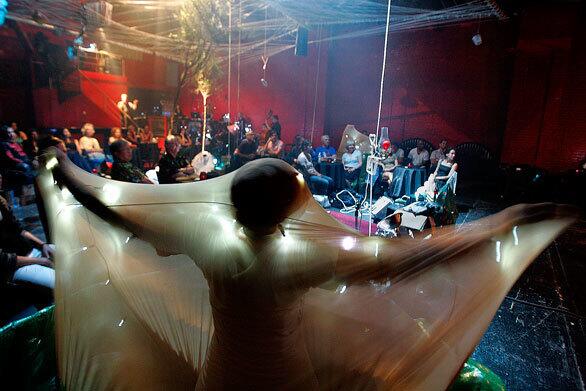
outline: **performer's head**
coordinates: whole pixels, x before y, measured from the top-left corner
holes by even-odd
[[[124,93],[123,92],[120,96],[121,101],[123,102],[127,102],[128,99],[128,95]]]
[[[302,206],[307,197],[307,192],[303,178],[295,169],[283,160],[275,159],[259,159],[246,164],[236,172],[231,184],[231,199],[236,211],[236,218],[244,226],[254,232],[261,234],[272,233],[281,222]]]

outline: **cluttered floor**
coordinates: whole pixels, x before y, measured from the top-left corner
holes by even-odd
[[[586,372],[586,287],[583,280],[586,275],[586,221],[582,219],[544,251],[522,276],[506,297],[482,340],[473,353],[472,357],[492,370],[503,379],[508,390],[586,390],[584,379]],[[472,221],[500,210],[496,204],[483,201],[478,198],[462,198],[458,205],[460,213],[456,224]],[[24,222],[24,227],[39,237],[45,238],[35,205],[15,208],[15,215]],[[347,216],[345,223],[351,225],[353,217]],[[340,219],[342,215],[334,210],[332,215]]]

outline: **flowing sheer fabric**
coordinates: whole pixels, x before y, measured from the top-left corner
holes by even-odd
[[[530,262],[572,221],[568,218],[541,219],[560,216],[553,212],[514,211],[498,219],[481,220],[474,225],[440,230],[436,237],[425,241],[367,238],[333,220],[304,189],[305,204],[282,223],[282,230],[266,236],[251,235],[237,223],[229,192],[233,174],[195,184],[152,186],[115,182],[85,173],[63,158],[50,158],[39,180],[57,250],[56,314],[58,359],[61,379],[68,389],[337,389],[367,390],[384,389],[435,390],[447,387],[484,333],[505,294]]]

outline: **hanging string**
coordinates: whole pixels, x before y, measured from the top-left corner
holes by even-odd
[[[230,116],[230,120],[232,120],[232,114],[231,116],[232,108],[232,1],[228,1],[228,115]]]
[[[381,76],[380,84],[379,103],[377,119],[376,136],[375,142],[378,143],[380,128],[381,115],[383,99],[384,85],[386,66],[387,54],[389,31],[390,24],[391,4],[391,0],[388,0],[387,13],[386,27],[383,57]],[[369,188],[370,192],[369,199],[369,223],[368,230],[369,236],[371,236],[372,214],[372,207],[374,176],[370,174]]]
[[[237,108],[236,112],[240,114],[240,77],[241,55],[241,39],[242,27],[241,29],[242,23],[242,0],[239,0],[238,21],[238,42],[237,65]]]
[[[316,110],[317,106],[318,92],[318,87],[320,71],[321,50],[322,42],[321,43],[322,35],[322,25],[320,24],[318,31],[318,54],[316,74],[315,80],[314,99],[313,109],[312,122],[312,128],[311,132],[310,141],[313,145],[315,126]]]

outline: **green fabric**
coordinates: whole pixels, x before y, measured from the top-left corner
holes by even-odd
[[[0,329],[0,387],[7,390],[59,390],[57,375],[54,329],[54,306],[50,306],[27,318],[11,323]]]
[[[485,366],[470,358],[464,365],[454,382],[448,389],[448,391],[505,391],[505,386],[501,378]]]

